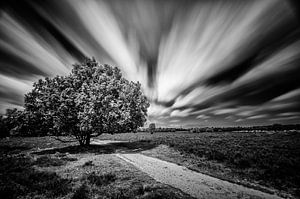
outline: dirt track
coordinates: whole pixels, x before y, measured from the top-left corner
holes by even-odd
[[[179,189],[188,194],[194,197],[199,198],[264,198],[270,198],[275,199],[280,197],[242,186],[225,181],[206,175],[193,171],[181,166],[155,158],[150,157],[137,153],[132,153],[130,154],[116,154],[116,156],[132,164],[138,168],[142,171],[146,173],[157,181],[167,184]]]

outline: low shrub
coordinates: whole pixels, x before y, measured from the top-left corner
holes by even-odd
[[[84,163],[83,166],[84,167],[91,166],[95,165],[93,163],[93,161],[88,161]]]
[[[101,175],[96,175],[95,172],[93,172],[87,176],[86,179],[92,184],[94,184],[98,186],[103,186],[107,185],[116,180],[116,175],[111,173],[109,173]]]

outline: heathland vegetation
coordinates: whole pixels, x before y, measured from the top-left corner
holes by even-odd
[[[153,198],[157,197],[176,198],[174,194],[179,194],[177,198],[187,197],[182,193],[153,181],[133,168],[121,162],[112,154],[122,151],[126,153],[138,152],[185,166],[189,168],[215,177],[269,192],[275,192],[284,197],[299,197],[299,171],[298,166],[300,162],[300,132],[291,131],[245,133],[237,132],[217,132],[193,133],[184,131],[180,132],[129,133],[115,134],[103,134],[95,139],[123,140],[124,142],[101,146],[95,145],[80,147],[75,143],[63,143],[52,137],[14,137],[0,140],[1,151],[0,186],[1,195],[15,193],[12,198],[38,195],[42,198],[72,198],[98,196],[102,194],[103,198]],[[56,191],[53,185],[61,182],[63,188]],[[47,192],[40,191],[46,187],[50,186]]]

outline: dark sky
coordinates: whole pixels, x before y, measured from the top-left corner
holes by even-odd
[[[217,126],[260,125],[278,123],[300,123],[300,49],[299,8],[295,1],[273,0],[226,1],[138,0],[86,0],[71,0],[25,1],[15,0],[0,5],[0,109],[3,114],[5,109],[14,107],[22,108],[24,94],[31,90],[33,82],[40,78],[69,74],[73,63],[80,62],[85,56],[94,57],[102,63],[108,63],[120,67],[125,77],[142,83],[144,92],[151,101],[149,112],[149,122],[155,122],[159,126]]]

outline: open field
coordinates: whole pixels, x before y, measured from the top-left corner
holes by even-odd
[[[76,143],[68,144],[57,141],[49,137],[40,137],[38,138],[12,138],[9,140],[4,139],[0,140],[0,145],[1,151],[0,158],[1,162],[0,169],[0,196],[7,199],[14,198],[37,198],[41,199],[48,198],[80,199],[95,198],[120,199],[123,198],[142,198],[146,199],[155,198],[191,198],[190,196],[172,187],[157,182],[131,165],[112,154],[118,150],[125,150],[129,152],[137,148],[148,149],[150,145],[143,143],[134,143],[128,147],[115,145],[103,146],[94,145],[89,147],[79,147]]]
[[[110,135],[104,134],[96,138],[102,140],[122,140],[128,142],[118,142],[106,145],[93,145],[89,147],[80,147],[77,142],[67,143],[62,143],[50,137],[14,138],[0,140],[1,153],[0,180],[0,195],[9,198],[30,198],[34,196],[38,198],[91,198],[95,197],[106,198],[191,198],[179,190],[157,182],[131,165],[116,157],[114,153],[139,153],[182,165],[199,172],[235,183],[244,185],[288,198],[293,196],[299,198],[299,180],[300,172],[298,168],[300,161],[300,133],[292,133],[280,132],[272,134],[260,133],[235,133],[231,132],[221,133],[203,133],[171,132],[161,133],[157,132],[152,135],[148,133],[131,133]],[[57,184],[62,185],[57,188]]]
[[[271,134],[263,133],[235,133],[231,132],[221,133],[196,133],[179,132],[161,133],[157,132],[152,135],[148,133],[134,133],[110,135],[103,135],[98,138],[103,139],[110,139],[132,141],[132,142],[141,141],[156,145],[164,144],[172,148],[162,147],[146,151],[146,155],[157,157],[169,161],[186,166],[191,169],[223,179],[267,191],[272,192],[274,188],[281,191],[281,196],[284,192],[294,194],[292,195],[300,197],[300,172],[299,168],[300,162],[300,133],[293,133],[279,132]]]

